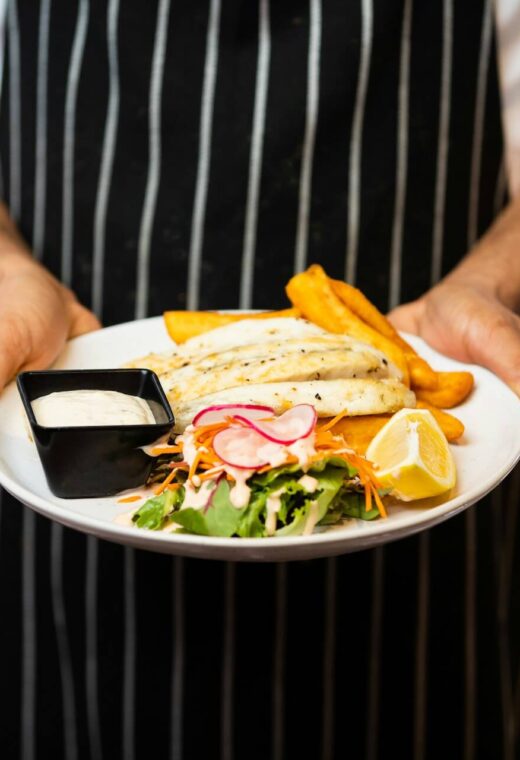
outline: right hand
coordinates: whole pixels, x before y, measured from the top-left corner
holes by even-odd
[[[78,302],[73,293],[57,281],[46,269],[31,258],[15,231],[3,225],[0,231],[0,390],[21,370],[46,368],[52,364],[62,350],[67,339],[99,328],[100,324],[96,317]]]

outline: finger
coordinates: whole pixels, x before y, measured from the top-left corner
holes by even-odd
[[[25,331],[23,323],[4,317],[0,321],[0,390],[16,375],[17,371],[23,367],[31,352],[30,337]]]
[[[475,361],[489,369],[501,378],[520,396],[520,319],[513,314],[508,318],[502,317],[493,324],[489,332],[489,340],[481,340],[478,344],[479,348],[474,357]]]
[[[419,301],[415,301],[395,308],[388,314],[388,318],[393,325],[399,330],[414,334],[418,334],[420,331],[419,325],[423,310],[423,304]]]
[[[93,313],[76,301],[72,301],[70,307],[70,316],[71,320],[69,332],[69,337],[71,338],[90,332],[100,329],[101,325],[99,321]]]

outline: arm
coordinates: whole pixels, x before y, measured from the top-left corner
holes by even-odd
[[[457,359],[482,365],[489,368],[506,382],[520,396],[520,201],[516,198],[499,217],[470,253],[438,284],[416,301],[399,307],[391,312],[390,317],[394,324],[401,329],[421,336],[436,349]]]
[[[4,205],[0,203],[0,390],[20,369],[34,369],[48,367],[56,359],[68,338],[99,328],[99,323],[93,314],[79,304],[71,291],[63,286],[45,269],[32,258],[30,252],[17,231]]]

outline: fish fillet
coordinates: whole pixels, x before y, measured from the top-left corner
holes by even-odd
[[[179,401],[171,403],[176,419],[175,431],[183,431],[199,411],[207,406],[230,403],[247,403],[271,406],[278,415],[293,405],[304,403],[312,404],[316,409],[319,417],[333,417],[347,409],[349,416],[392,413],[404,407],[414,408],[416,404],[415,394],[396,379],[357,379],[320,380],[303,382],[289,382],[250,384],[219,391],[188,401]]]

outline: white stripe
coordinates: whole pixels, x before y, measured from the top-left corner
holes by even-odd
[[[493,539],[493,555],[495,575],[496,607],[498,635],[497,637],[498,645],[500,691],[500,698],[502,713],[502,728],[503,760],[514,760],[515,726],[515,720],[513,696],[511,650],[509,632],[509,595],[505,578],[506,564],[504,554],[504,540],[507,535],[504,531],[504,521],[502,511],[507,512],[508,505],[505,501],[505,488],[500,484],[493,492],[491,496],[491,504]]]
[[[86,624],[86,712],[90,754],[91,760],[102,760],[102,746],[99,716],[98,691],[98,560],[98,540],[92,536],[88,536],[87,541],[86,574],[86,602],[85,606]]]
[[[78,756],[74,680],[63,594],[63,527],[56,523],[52,523],[50,548],[51,556],[51,593],[52,609],[56,635],[62,691],[62,706],[64,741],[64,757],[68,760],[75,760]]]
[[[284,760],[286,756],[284,738],[285,716],[285,663],[287,648],[287,622],[288,582],[287,578],[288,568],[284,562],[276,566],[275,591],[275,619],[274,642],[273,669],[272,732],[273,741],[272,754],[272,760]]]
[[[73,236],[74,214],[74,157],[75,135],[76,107],[77,94],[89,17],[89,0],[79,0],[78,12],[68,75],[65,105],[64,134],[63,169],[62,191],[63,196],[62,239],[62,253],[61,278],[66,285],[71,285],[72,276]]]
[[[221,705],[221,749],[220,756],[221,760],[233,760],[234,755],[233,724],[234,675],[235,659],[234,655],[235,647],[235,588],[236,584],[234,563],[228,562],[225,569],[224,621],[222,670]]]
[[[20,42],[17,5],[17,0],[9,0],[8,11],[9,72],[9,118],[10,162],[9,172],[10,178],[9,200],[10,212],[16,221],[20,220],[21,212],[21,187],[22,179],[21,156],[21,100],[20,81],[21,75],[20,52]]]
[[[259,0],[259,21],[258,52],[251,150],[250,155],[248,188],[245,223],[240,290],[240,308],[252,308],[252,299],[259,196],[261,176],[263,146],[271,46],[269,10],[269,0]]]
[[[465,713],[464,736],[464,760],[473,760],[476,755],[476,690],[477,686],[476,669],[476,654],[477,650],[476,633],[476,584],[477,550],[476,515],[474,506],[466,512],[465,584],[465,646],[464,650],[465,660]]]
[[[149,288],[149,266],[153,228],[161,167],[161,109],[163,77],[170,7],[170,0],[160,0],[157,16],[150,88],[149,109],[149,161],[147,182],[140,230],[138,250],[136,306],[135,316],[139,319],[144,317],[148,310]]]
[[[406,193],[408,158],[408,139],[409,89],[409,78],[411,43],[412,0],[405,0],[402,24],[401,48],[398,99],[397,155],[396,187],[392,239],[390,270],[389,303],[390,308],[394,308],[400,302],[401,291],[402,248],[404,220],[406,208]]]
[[[497,217],[503,209],[506,203],[508,192],[508,180],[505,156],[503,154],[500,164],[495,188],[493,208],[495,217]]]
[[[417,588],[417,622],[416,645],[415,680],[414,731],[414,760],[423,760],[426,756],[427,751],[426,716],[427,703],[428,649],[429,602],[430,582],[430,539],[429,532],[424,532],[419,539],[418,583]]]
[[[109,71],[109,95],[101,162],[96,201],[94,228],[94,241],[92,295],[92,309],[101,320],[103,308],[103,275],[105,252],[105,241],[107,209],[116,147],[116,138],[118,123],[120,97],[117,31],[120,5],[119,0],[110,0],[107,10],[107,40]]]
[[[23,528],[22,539],[23,543],[22,560],[22,685],[21,734],[21,760],[29,760],[35,757],[36,709],[37,653],[36,610],[36,587],[35,568],[36,546],[36,515],[26,507],[23,512]]]
[[[348,214],[347,237],[347,252],[345,274],[347,282],[353,283],[356,278],[358,255],[360,216],[361,188],[361,167],[363,128],[366,99],[368,89],[373,33],[373,0],[362,0],[361,8],[362,18],[360,60],[350,146],[349,180],[348,185]]]
[[[8,0],[0,0],[0,93],[2,92],[3,86],[3,81],[5,58],[6,37],[5,32]]]
[[[310,205],[312,182],[313,159],[318,117],[321,38],[322,16],[321,0],[310,0],[310,20],[308,58],[306,121],[303,145],[299,193],[299,205],[294,267],[295,272],[300,272],[306,267],[307,257]]]
[[[125,546],[124,553],[124,653],[122,695],[122,755],[125,760],[135,760],[135,725],[136,721],[135,708],[135,681],[136,659],[136,612],[135,589],[135,553],[133,549]]]
[[[479,233],[478,228],[478,219],[480,192],[480,179],[485,110],[487,83],[492,37],[492,11],[491,0],[486,0],[484,7],[476,90],[475,111],[472,149],[468,221],[467,236],[468,247],[472,246],[476,241]]]
[[[378,547],[373,552],[372,599],[372,619],[370,643],[370,655],[368,681],[367,721],[366,752],[367,760],[376,760],[378,753],[380,698],[381,655],[384,581],[384,547]]]
[[[334,700],[335,680],[336,631],[337,558],[331,558],[326,561],[325,586],[324,594],[325,600],[324,639],[323,644],[323,693],[322,716],[322,747],[321,756],[322,760],[332,760],[334,752],[335,698]]]
[[[187,291],[187,309],[195,309],[199,299],[200,275],[209,176],[211,152],[211,141],[214,101],[218,60],[219,33],[221,6],[221,0],[211,0],[206,42],[206,53],[201,108],[201,118],[199,140],[199,153],[193,214],[192,218]]]
[[[470,508],[466,514],[466,555],[465,578],[465,716],[464,739],[464,760],[472,760],[476,755],[476,716],[477,694],[477,638],[476,634],[477,614],[476,610],[477,590],[476,585],[477,549],[477,529],[475,508]],[[467,242],[469,249],[475,242],[478,235],[478,215],[480,192],[480,175],[488,69],[491,45],[492,22],[491,3],[487,0],[484,6],[477,80],[470,183],[470,192],[468,218]]]
[[[182,760],[183,754],[183,703],[184,681],[184,644],[185,634],[184,611],[184,561],[180,558],[175,558],[173,562],[173,589],[174,593],[173,612],[173,633],[174,637],[172,671],[172,705],[170,743],[171,749],[170,754],[171,760]]]
[[[34,209],[33,224],[33,252],[36,258],[41,259],[43,254],[45,230],[47,159],[47,97],[48,75],[49,41],[49,26],[51,10],[51,0],[41,0],[39,22],[37,77],[36,120]]]
[[[449,136],[453,43],[453,0],[443,0],[443,38],[442,59],[438,138],[433,230],[431,274],[431,284],[435,284],[441,277],[444,234],[445,206],[449,147]]]
[[[0,109],[3,108],[3,99],[4,93],[3,89],[4,81],[5,55],[6,49],[6,36],[5,32],[7,9],[7,0],[0,0]],[[4,199],[6,198],[3,173],[2,161],[0,156],[0,198]]]

